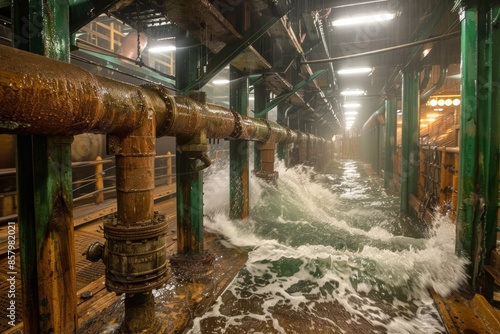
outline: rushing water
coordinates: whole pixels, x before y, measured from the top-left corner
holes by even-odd
[[[382,188],[363,174],[362,166],[354,161],[340,162],[335,174],[316,174],[312,170],[303,168],[292,169],[278,168],[280,174],[277,187],[266,185],[255,177],[251,177],[251,213],[249,219],[234,221],[228,220],[229,184],[226,167],[205,177],[205,227],[222,235],[230,244],[247,249],[249,253],[247,263],[217,302],[202,318],[196,318],[191,333],[437,333],[445,333],[444,327],[427,289],[431,289],[444,296],[457,288],[465,279],[464,269],[465,261],[454,255],[454,227],[445,217],[435,221],[432,228],[426,228],[416,221],[399,215],[399,198],[385,194]]]

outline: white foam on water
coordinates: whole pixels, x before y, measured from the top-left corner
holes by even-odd
[[[432,289],[444,297],[466,281],[465,270],[466,260],[457,257],[454,250],[455,226],[445,217],[438,217],[425,239],[393,234],[384,227],[388,221],[383,208],[385,202],[392,211],[393,206],[383,193],[374,196],[356,169],[356,164],[347,163],[343,166],[346,173],[342,176],[349,179],[349,187],[332,186],[332,180],[314,182],[314,173],[308,168],[287,169],[279,165],[280,177],[277,190],[252,177],[251,182],[251,216],[247,220],[228,220],[229,186],[227,172],[218,170],[205,179],[205,227],[222,235],[233,245],[248,248],[248,262],[226,291],[238,300],[247,301],[251,298],[260,302],[259,311],[238,310],[228,313],[221,298],[202,318],[195,319],[191,333],[202,333],[202,319],[221,316],[225,323],[219,332],[242,323],[243,319],[250,317],[262,322],[271,321],[276,332],[285,333],[285,329],[273,315],[273,311],[282,307],[322,321],[339,333],[345,330],[334,319],[320,315],[318,308],[325,304],[335,305],[351,315],[350,323],[367,322],[373,326],[374,332],[399,334],[440,333],[445,331],[427,289]],[[359,207],[345,211],[346,206],[351,206],[361,197],[364,203]],[[358,196],[343,196],[356,187]]]

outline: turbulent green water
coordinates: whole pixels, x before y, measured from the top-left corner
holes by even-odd
[[[420,223],[399,214],[399,198],[386,195],[382,188],[363,175],[361,166],[355,161],[340,162],[335,174],[316,174],[307,168],[287,169],[279,167],[280,176],[277,187],[268,186],[252,176],[251,183],[251,214],[249,219],[234,222],[228,219],[228,182],[227,167],[205,177],[205,227],[221,234],[233,245],[246,248],[249,252],[249,259],[232,284],[207,314],[195,320],[191,333],[368,333],[393,333],[445,333],[444,327],[428,293],[429,287],[444,296],[464,282],[464,261],[454,255],[454,227],[445,217],[435,221],[432,228],[424,228]]]

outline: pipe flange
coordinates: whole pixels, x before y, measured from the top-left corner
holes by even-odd
[[[104,233],[106,241],[104,249],[103,260],[106,266],[106,286],[108,290],[120,293],[133,293],[146,292],[152,289],[161,287],[167,281],[168,261],[166,249],[168,227],[165,215],[155,212],[153,219],[132,224],[124,224],[115,217],[109,219],[104,224]]]
[[[265,122],[265,123],[268,129],[268,134],[264,140],[262,141],[265,143],[269,141],[272,135],[272,128],[270,123],[269,120],[265,119],[262,120]]]
[[[142,84],[141,87],[155,92],[159,95],[159,96],[164,102],[166,106],[167,114],[166,112],[167,118],[166,126],[159,129],[157,129],[157,137],[166,136],[169,132],[177,117],[176,103],[173,96],[172,92],[166,87],[162,85],[150,83]]]
[[[240,137],[242,133],[242,118],[240,114],[235,111],[231,109],[231,113],[232,113],[235,120],[235,126],[233,131],[230,135],[229,138],[231,138],[236,139]]]

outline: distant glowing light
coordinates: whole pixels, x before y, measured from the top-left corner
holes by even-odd
[[[363,74],[372,72],[373,68],[369,67],[358,67],[354,68],[349,68],[338,70],[337,73],[341,75],[359,74]]]
[[[433,99],[428,103],[433,107],[437,106],[438,102],[437,100]]]
[[[332,21],[332,26],[345,26],[363,24],[386,21],[394,19],[397,15],[394,13],[383,12],[369,15],[350,16],[342,18]]]
[[[451,99],[447,99],[444,101],[446,106],[451,106],[452,104],[452,100]]]
[[[342,106],[345,108],[356,108],[361,106],[361,104],[357,103],[347,103]]]
[[[160,45],[162,46],[158,46],[149,48],[149,52],[152,53],[169,52],[177,50],[175,45]]]
[[[440,106],[444,106],[445,105],[445,101],[442,99],[441,99],[437,101],[437,104]]]
[[[349,116],[344,118],[346,119],[344,120],[349,121],[353,121],[357,118],[354,116]]]
[[[348,90],[341,91],[341,95],[346,96],[359,96],[367,94],[365,93],[367,92],[359,89]]]
[[[350,116],[354,115],[354,116],[358,114],[358,112],[356,111],[348,111],[344,112],[344,114],[345,116],[352,115]]]
[[[214,80],[211,82],[215,85],[224,85],[229,83],[231,81],[227,79],[217,79],[219,80]]]
[[[452,102],[453,105],[456,106],[460,105],[461,102],[460,99],[454,99]]]

